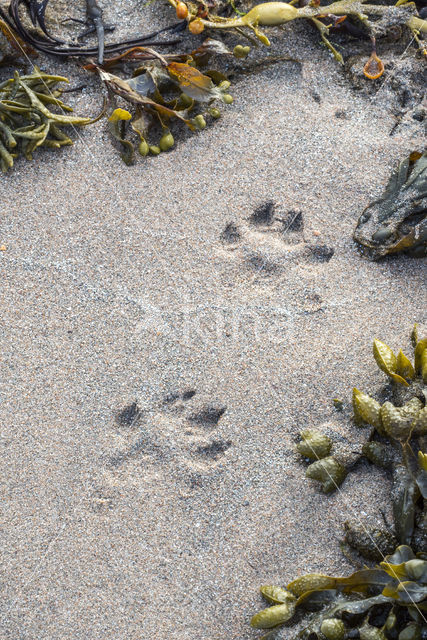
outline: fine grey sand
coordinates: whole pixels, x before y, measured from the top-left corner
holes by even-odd
[[[283,584],[306,572],[338,573],[352,569],[338,549],[345,519],[379,524],[389,488],[386,477],[364,464],[346,479],[340,491],[328,497],[304,477],[304,468],[294,451],[297,432],[306,427],[324,427],[349,438],[356,448],[365,435],[349,419],[352,386],[374,393],[386,382],[372,359],[371,342],[376,337],[409,354],[411,325],[426,320],[425,262],[402,256],[374,264],[358,254],[351,237],[359,215],[372,199],[380,196],[396,162],[421,145],[422,123],[407,117],[394,133],[392,68],[371,92],[356,91],[307,24],[272,31],[273,54],[298,58],[243,75],[230,89],[236,102],[223,110],[222,118],[199,135],[182,133],[174,150],[126,167],[111,143],[104,120],[73,135],[75,144],[59,153],[40,152],[31,163],[21,160],[1,182],[0,252],[1,276],[1,438],[2,452],[1,553],[2,589],[0,637],[10,640],[249,640],[257,635],[247,623],[262,604],[257,588],[264,583]],[[172,10],[158,2],[138,10],[137,3],[104,1],[106,20],[122,24],[116,36],[150,30],[174,19]],[[103,95],[96,78],[80,72],[76,64],[41,58],[40,67],[67,74],[74,85],[87,81],[86,90],[67,96],[78,114],[97,114]],[[276,225],[254,225],[250,219],[256,207],[273,200],[277,212],[302,211],[303,228],[285,236]],[[346,411],[337,413],[331,399],[343,398]],[[65,16],[67,3],[52,2]],[[404,62],[409,55],[402,43],[399,54]],[[326,255],[311,246],[329,247]],[[231,222],[235,233],[223,234]],[[1,80],[11,71],[0,70]]]

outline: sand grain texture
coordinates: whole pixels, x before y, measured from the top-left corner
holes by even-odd
[[[338,549],[343,521],[355,514],[365,522],[382,522],[378,511],[389,491],[386,479],[366,466],[347,478],[341,493],[326,498],[308,481],[293,449],[300,429],[323,425],[360,442],[361,432],[333,409],[332,398],[339,397],[348,405],[352,386],[374,392],[385,381],[370,355],[374,336],[408,352],[411,324],[425,320],[425,263],[404,257],[371,264],[357,253],[350,236],[363,208],[382,192],[392,168],[419,140],[422,125],[414,121],[389,134],[394,124],[387,85],[372,97],[351,90],[346,76],[319,44],[317,35],[304,25],[297,26],[274,33],[275,53],[298,57],[302,64],[288,62],[245,76],[231,88],[236,101],[215,124],[199,135],[182,135],[175,150],[126,168],[111,145],[104,121],[79,133],[74,146],[61,153],[40,153],[31,164],[23,160],[2,180],[1,243],[1,331],[2,561],[1,637],[10,640],[140,640],[249,640],[255,636],[247,622],[261,604],[257,591],[262,583],[284,583],[305,572],[349,570]],[[105,10],[108,21],[123,20],[119,34],[154,28],[157,10],[165,24],[172,14],[158,2],[139,13],[122,0]],[[281,224],[255,225],[249,220],[256,206],[272,200],[281,216],[301,210],[304,227],[284,233]],[[95,78],[90,76],[86,90],[69,98],[78,113],[96,113],[103,101]],[[77,85],[82,76],[74,64],[44,61],[42,67],[67,73]],[[231,222],[235,234],[222,234]]]

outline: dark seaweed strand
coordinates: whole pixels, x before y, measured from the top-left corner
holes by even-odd
[[[72,43],[68,44],[51,36],[45,27],[44,16],[48,0],[43,0],[41,5],[35,0],[29,0],[28,6],[25,0],[11,0],[8,15],[0,7],[0,16],[21,38],[35,49],[51,55],[63,57],[90,57],[99,55],[99,47],[83,47]],[[186,20],[134,39],[109,44],[105,44],[105,54],[119,54],[133,47],[140,46],[170,46],[181,42],[181,38],[170,40],[153,40],[162,33],[178,33],[186,28]],[[20,9],[23,5],[28,12],[30,17],[35,25],[40,27],[44,35],[33,34],[24,27],[20,15]]]

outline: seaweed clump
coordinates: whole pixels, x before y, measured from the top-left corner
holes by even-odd
[[[405,27],[411,31],[413,39],[418,45],[421,51],[425,54],[425,44],[422,37],[427,31],[427,21],[419,15],[415,3],[399,0],[395,6],[376,4],[369,4],[352,0],[339,0],[327,5],[321,4],[320,0],[293,0],[289,2],[265,2],[254,6],[246,13],[236,12],[239,16],[225,17],[211,10],[208,3],[203,7],[196,3],[179,0],[167,0],[176,9],[177,17],[186,19],[191,33],[200,34],[206,29],[231,29],[251,40],[257,39],[263,44],[269,47],[270,41],[260,27],[279,26],[302,18],[311,21],[319,31],[322,41],[339,63],[344,64],[342,55],[329,40],[330,29],[345,29],[352,35],[369,39],[371,43],[371,54],[363,69],[364,76],[371,80],[377,80],[384,72],[384,64],[378,56],[376,48],[376,38],[397,27]]]
[[[330,31],[338,30],[370,43],[370,56],[363,67],[364,76],[373,81],[382,76],[385,66],[377,54],[377,39],[392,31],[399,38],[409,37],[425,53],[425,35],[427,31],[427,21],[420,4],[399,0],[396,5],[367,3],[363,0],[340,0],[326,4],[327,0],[292,0],[288,2],[266,2],[250,7],[249,0],[239,0],[237,9],[234,0],[167,0],[174,10],[178,22],[146,34],[116,42],[109,42],[107,36],[115,27],[104,22],[101,4],[96,0],[85,0],[86,20],[70,16],[57,16],[57,25],[71,21],[85,24],[88,28],[76,38],[70,40],[65,34],[59,38],[51,33],[46,15],[50,6],[49,0],[9,0],[7,11],[0,6],[0,34],[4,35],[7,56],[19,52],[27,57],[39,51],[64,58],[86,58],[84,69],[97,71],[106,87],[113,107],[109,116],[110,132],[119,145],[122,159],[129,165],[134,163],[137,151],[143,156],[158,155],[175,147],[174,128],[176,123],[185,124],[191,131],[201,131],[212,121],[222,116],[217,104],[230,105],[234,100],[228,92],[230,84],[225,75],[207,66],[210,56],[227,55],[244,60],[252,49],[247,43],[270,45],[269,39],[262,29],[284,25],[300,19],[308,21],[318,29],[322,41],[339,63],[344,64],[343,56],[329,39]],[[196,35],[214,29],[227,30],[244,39],[245,44],[236,44],[231,52],[222,41],[209,38],[197,49],[188,53],[161,54],[151,47],[170,47],[183,41],[186,25],[191,34]],[[120,77],[109,72],[111,66],[136,61],[143,61],[137,69]],[[407,220],[407,215],[398,233],[413,233],[418,238],[419,218]],[[81,42],[92,33],[96,35],[97,45],[86,45]],[[10,148],[1,156],[9,166],[14,152]],[[38,145],[51,146],[59,139],[55,137]],[[382,229],[378,238],[386,239]],[[265,64],[280,60],[271,58]],[[122,102],[116,105],[118,95]]]
[[[306,430],[300,434],[302,439],[297,446],[297,450],[300,454],[309,459],[311,463],[307,469],[306,474],[307,477],[321,482],[323,493],[331,493],[343,482],[347,474],[347,470],[340,460],[330,454],[333,444],[329,437],[315,430]]]
[[[211,56],[234,56],[221,41],[208,39],[197,49],[188,54],[171,56],[151,55],[136,69],[131,77],[122,78],[92,64],[87,67],[96,69],[108,90],[113,110],[109,118],[110,132],[121,148],[121,157],[128,166],[134,163],[136,149],[141,156],[156,155],[169,150],[174,146],[175,142],[171,129],[175,123],[183,123],[193,132],[205,129],[208,123],[221,117],[221,113],[216,104],[230,105],[234,100],[229,93],[230,82],[220,71],[207,67]],[[126,108],[119,107],[118,98],[126,103]],[[136,137],[136,143],[131,139]]]
[[[67,78],[60,76],[46,74],[36,67],[31,75],[20,75],[16,71],[14,77],[0,84],[0,167],[5,174],[13,166],[15,159],[22,155],[28,160],[33,159],[33,154],[38,148],[59,149],[64,146],[73,145],[73,140],[63,132],[62,127],[67,126],[78,127],[86,125],[93,121],[89,118],[65,114],[73,109],[65,104],[60,98],[62,91],[56,86],[62,82],[68,82]],[[57,106],[63,113],[55,113],[50,110],[51,106]]]
[[[103,12],[97,0],[85,0],[88,29],[80,36],[79,41],[94,31],[97,35],[98,47],[83,46],[78,42],[59,39],[51,35],[46,25],[45,15],[50,0],[10,0],[7,14],[0,6],[0,16],[7,25],[17,31],[20,38],[38,50],[64,57],[73,56],[80,57],[98,55],[98,64],[103,65],[106,56],[125,53],[133,48],[153,46],[171,46],[178,40],[164,37],[179,34],[188,22],[188,30],[196,36],[206,29],[229,29],[253,42],[257,40],[269,47],[270,41],[261,28],[282,25],[300,18],[310,20],[319,31],[323,42],[339,62],[343,63],[342,55],[327,38],[331,29],[343,29],[354,36],[371,40],[371,54],[364,67],[364,76],[374,81],[384,73],[384,65],[376,52],[376,38],[389,31],[406,27],[421,50],[425,54],[425,42],[422,38],[427,31],[427,22],[421,9],[419,14],[415,3],[400,0],[393,6],[386,4],[370,4],[356,0],[339,0],[330,4],[322,4],[320,0],[293,0],[289,2],[266,2],[253,6],[246,13],[237,9],[234,0],[198,0],[192,1],[168,0],[180,22],[133,39],[112,43],[105,42],[105,33],[114,29],[111,25],[104,24]],[[237,44],[237,57],[246,57],[249,48]],[[26,14],[37,31],[28,29],[22,16]],[[247,1],[239,2],[239,7],[246,10]],[[235,10],[232,16],[227,15],[231,9]]]
[[[371,568],[366,566],[347,577],[336,577],[320,574],[310,574],[299,577],[285,587],[263,586],[261,592],[271,606],[254,615],[250,624],[256,628],[270,630],[261,640],[271,640],[281,637],[281,628],[290,621],[303,621],[304,627],[297,636],[303,640],[346,640],[352,638],[363,640],[425,640],[427,636],[427,393],[427,338],[420,339],[416,325],[412,334],[415,355],[413,364],[401,351],[396,355],[385,343],[374,340],[373,353],[378,366],[390,378],[390,399],[382,404],[355,388],[353,392],[353,409],[356,423],[362,427],[371,427],[370,437],[363,447],[363,455],[372,463],[390,472],[392,477],[391,499],[393,512],[394,530],[356,527],[346,523],[346,541],[365,558],[381,562]],[[332,443],[328,437],[313,430],[302,432],[302,439],[297,448],[302,455],[316,461],[311,466],[326,462],[319,478],[326,492],[338,487],[343,471],[336,475],[335,467],[329,463]]]

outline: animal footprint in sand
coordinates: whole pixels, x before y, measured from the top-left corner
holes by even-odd
[[[220,241],[223,248],[231,255],[235,255],[254,276],[266,278],[270,276],[284,271],[293,263],[299,263],[304,262],[309,264],[329,261],[334,254],[334,249],[325,245],[311,245],[306,242],[304,236],[304,221],[302,211],[285,210],[270,200],[256,207],[247,220],[239,224],[232,222],[228,223],[220,235]]]
[[[120,410],[116,416],[116,423],[120,430],[121,447],[109,460],[109,467],[119,472],[131,465],[154,465],[166,468],[171,467],[170,471],[178,470],[181,475],[195,472],[204,474],[213,472],[222,462],[232,442],[221,437],[218,424],[227,408],[223,404],[210,402],[200,403],[193,388],[182,391],[174,391],[166,395],[153,411],[149,410],[142,411],[137,401]]]
[[[225,440],[218,436],[207,437],[207,432],[212,433],[218,426],[219,422],[226,410],[226,406],[219,403],[200,404],[196,410],[185,411],[184,422],[180,425],[186,438],[185,448],[187,452],[186,461],[189,468],[196,471],[207,472],[216,467],[221,461],[225,453],[232,444],[231,440]]]

